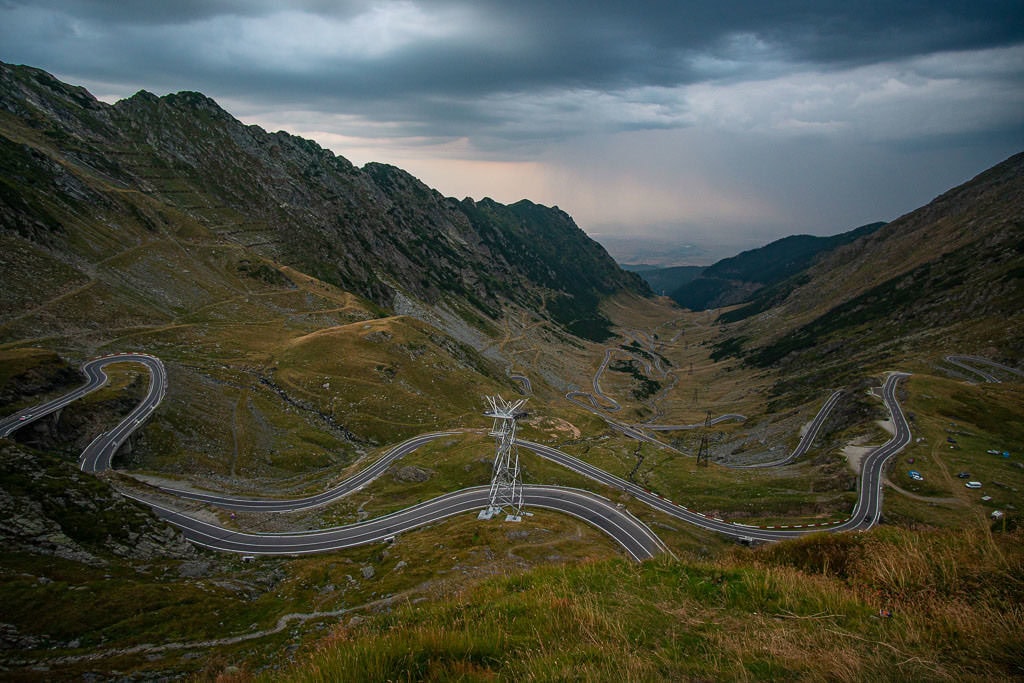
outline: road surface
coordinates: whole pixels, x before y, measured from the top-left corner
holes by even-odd
[[[457,491],[374,520],[324,530],[279,534],[241,532],[215,525],[133,495],[125,494],[152,507],[160,516],[181,529],[187,539],[199,545],[228,552],[287,555],[322,552],[382,541],[398,533],[440,521],[454,515],[486,508],[489,503],[489,486]],[[150,371],[151,379],[147,395],[117,426],[93,439],[79,460],[83,471],[96,473],[110,468],[113,456],[126,438],[140,426],[159,404],[166,393],[167,377],[163,364],[155,357],[142,354],[123,354],[95,359],[82,366],[88,380],[83,386],[58,399],[0,421],[4,436],[102,387],[108,381],[103,369],[108,364],[128,361],[142,363]],[[564,487],[524,486],[524,504],[569,514],[594,526],[618,542],[630,556],[637,560],[647,559],[668,550],[654,533],[629,513],[596,494]],[[426,442],[455,433],[423,434],[396,446],[365,470],[335,487],[318,495],[289,501],[244,499],[219,495],[163,489],[167,492],[227,509],[270,511],[298,510],[325,504],[358,489],[382,474],[392,462]]]
[[[883,387],[883,399],[896,429],[896,434],[885,444],[873,450],[863,461],[858,498],[850,518],[833,522],[761,527],[732,522],[697,512],[558,450],[541,444],[520,440],[519,445],[593,480],[626,493],[655,509],[682,521],[735,538],[764,541],[775,541],[824,530],[839,531],[869,528],[878,522],[882,505],[881,484],[882,473],[887,460],[910,442],[909,426],[895,396],[896,385],[907,373],[891,373]],[[809,429],[804,440],[809,444],[807,437],[813,430]],[[824,409],[818,414],[823,422],[822,413],[828,414]]]
[[[354,524],[320,530],[288,533],[251,533],[224,528],[140,498],[135,499],[152,507],[158,515],[181,529],[185,537],[195,544],[215,550],[256,555],[296,555],[326,552],[373,543],[384,542],[403,532],[438,522],[456,515],[480,511],[489,505],[489,485],[456,491],[390,514]],[[616,540],[633,560],[642,561],[667,551],[664,545],[643,523],[619,509],[609,501],[589,492],[563,487],[525,486],[523,490],[525,506],[553,510],[581,519]]]
[[[804,455],[813,443],[821,427],[842,395],[842,391],[836,391],[827,400],[811,422],[797,446],[788,456],[779,460],[769,462],[744,465],[722,465],[735,469],[746,469],[783,466],[790,463]]]
[[[627,493],[655,509],[687,523],[736,538],[773,541],[823,530],[867,529],[876,524],[882,511],[881,481],[886,461],[910,442],[910,430],[895,395],[897,384],[907,373],[891,373],[883,387],[883,398],[897,432],[890,440],[867,455],[863,461],[858,499],[850,518],[821,524],[758,527],[731,522],[694,511],[549,446],[520,440],[519,445],[604,485]],[[286,534],[252,534],[219,527],[147,501],[158,513],[180,528],[194,543],[221,550],[254,554],[296,554],[325,551],[384,540],[394,534],[487,506],[487,486],[457,491],[377,519],[332,529]],[[109,468],[116,449],[159,404],[166,391],[166,370],[157,358],[141,354],[128,354],[97,359],[82,366],[89,381],[64,397],[0,421],[4,435],[101,387],[106,379],[101,368],[110,363],[132,361],[141,363],[149,369],[152,379],[147,396],[117,427],[100,435],[89,445],[80,462],[84,471],[96,472]],[[665,551],[665,546],[647,527],[610,501],[588,492],[552,486],[524,486],[525,505],[561,511],[586,521],[615,539],[634,558],[643,559]],[[436,432],[417,436],[394,447],[364,471],[320,494],[292,500],[250,499],[190,491],[163,489],[170,493],[231,510],[290,511],[322,505],[355,491],[385,472],[391,463],[423,444],[459,432]],[[801,443],[805,451],[837,398],[834,393],[810,426]],[[799,457],[801,446],[789,458]]]
[[[983,358],[975,356],[963,355],[949,355],[944,358],[949,363],[969,372],[973,373],[981,377],[988,383],[1001,383],[1001,380],[996,377],[989,372],[981,369],[971,363],[985,365],[1017,376],[1024,377],[1024,372],[1015,368]]]

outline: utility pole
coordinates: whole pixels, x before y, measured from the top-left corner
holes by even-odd
[[[496,450],[490,492],[489,506],[478,514],[478,519],[489,519],[502,511],[506,512],[506,521],[521,521],[523,502],[523,496],[518,457],[518,450],[515,440],[518,419],[527,414],[519,410],[525,404],[526,398],[513,402],[507,402],[499,396],[487,396],[491,408],[484,415],[495,419],[490,435],[496,437]]]

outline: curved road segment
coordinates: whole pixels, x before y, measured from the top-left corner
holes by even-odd
[[[655,509],[687,523],[743,540],[774,541],[823,530],[836,531],[871,528],[881,515],[881,475],[886,461],[910,442],[910,428],[895,396],[896,386],[906,373],[891,373],[883,387],[883,398],[897,432],[887,443],[871,452],[864,460],[858,499],[850,518],[830,523],[759,527],[721,520],[692,510],[551,447],[520,440],[519,445],[602,484],[624,492]],[[186,537],[196,544],[220,550],[253,554],[297,554],[319,552],[386,540],[393,535],[461,513],[486,508],[488,487],[479,487],[453,492],[383,517],[331,529],[281,534],[253,534],[222,528],[145,500],[158,514],[182,529]],[[65,396],[0,421],[0,436],[7,436],[16,429],[62,407],[105,384],[102,367],[110,363],[136,361],[148,367],[152,377],[148,395],[116,428],[97,437],[82,456],[81,465],[84,471],[97,472],[108,468],[118,447],[158,405],[166,390],[166,372],[160,360],[140,353],[98,358],[83,365],[88,383]],[[524,504],[563,512],[590,523],[617,541],[637,561],[668,550],[655,534],[641,522],[606,499],[592,493],[563,487],[525,486]],[[163,491],[231,510],[292,511],[327,504],[364,486],[385,471],[390,464],[426,442],[460,432],[437,432],[417,436],[397,445],[363,471],[321,494],[291,500],[251,499],[171,489]],[[779,465],[800,456],[810,444],[838,396],[838,392],[827,401],[795,451]]]
[[[139,498],[137,500],[153,507],[158,515],[182,529],[186,537],[195,544],[217,550],[250,554],[292,555],[325,552],[354,546],[386,541],[403,532],[443,520],[452,516],[482,509],[490,504],[489,485],[460,490],[387,515],[355,524],[314,531],[283,533],[248,533],[228,529],[196,519],[182,513]],[[667,550],[660,540],[643,523],[620,510],[607,500],[589,492],[563,487],[539,486],[525,486],[523,492],[525,506],[555,510],[581,519],[612,537],[637,561],[648,559]]]
[[[744,465],[723,465],[735,469],[747,469],[782,466],[790,463],[804,455],[812,444],[825,421],[841,397],[843,391],[836,391],[830,396],[809,425],[797,446],[788,456],[779,460],[763,463]]]
[[[864,460],[857,502],[850,518],[832,523],[757,527],[728,521],[688,509],[661,496],[551,447],[527,441],[518,441],[520,445],[547,459],[562,465],[604,485],[618,489],[662,512],[682,521],[735,538],[747,540],[775,541],[824,530],[839,531],[869,528],[878,522],[881,512],[881,478],[886,461],[911,441],[909,426],[895,396],[896,385],[907,373],[892,373],[883,385],[883,397],[896,429],[896,434],[885,444],[872,451]],[[815,427],[808,430],[804,440],[809,446]],[[818,417],[823,421],[823,413],[828,414],[823,408]]]
[[[944,358],[949,363],[969,372],[977,375],[983,378],[987,383],[1001,383],[1001,380],[988,372],[978,368],[976,364],[981,364],[1018,376],[1024,377],[1024,372],[1012,367],[983,358],[975,356],[965,355],[949,355]]]
[[[489,502],[489,486],[458,491],[367,522],[321,530],[283,534],[245,533],[214,525],[134,496],[129,496],[152,507],[160,516],[180,528],[187,539],[199,545],[219,550],[252,554],[298,554],[322,552],[385,540],[398,533],[436,522],[457,514],[486,507]],[[103,386],[108,381],[102,367],[119,362],[142,363],[151,373],[151,382],[146,396],[115,428],[100,435],[89,444],[79,460],[83,471],[96,473],[110,468],[113,456],[126,438],[139,427],[162,400],[166,392],[167,372],[159,359],[144,354],[123,354],[91,360],[82,366],[88,380],[83,386],[60,398],[0,421],[0,436],[8,436],[19,428],[55,411]],[[530,486],[523,489],[525,505],[563,512],[591,524],[617,541],[631,557],[639,561],[667,551],[666,546],[641,522],[607,500],[593,493],[561,487]],[[421,435],[396,446],[368,468],[336,487],[317,495],[291,501],[243,499],[169,489],[162,489],[180,496],[210,503],[226,509],[274,511],[297,510],[324,504],[355,491],[384,472],[391,462],[430,440],[454,433],[450,432]]]

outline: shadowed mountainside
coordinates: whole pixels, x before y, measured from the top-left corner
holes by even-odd
[[[885,223],[872,223],[838,235],[827,237],[796,235],[783,238],[758,249],[745,251],[736,256],[724,259],[703,270],[699,276],[681,284],[669,293],[670,298],[685,308],[697,311],[733,305],[747,301],[759,291],[796,275],[811,266],[818,258],[836,248],[870,234],[882,227]],[[643,273],[644,277],[651,283],[650,274]]]
[[[543,312],[549,319],[575,333],[597,339],[607,337],[609,322],[597,311],[601,298],[626,290],[646,296],[650,291],[639,277],[621,270],[598,244],[586,236],[564,212],[523,201],[513,205],[446,198],[398,168],[374,163],[360,169],[309,140],[242,124],[202,93],[185,92],[159,97],[144,91],[110,106],[97,100],[82,88],[70,86],[37,69],[0,64],[0,230],[44,249],[74,269],[93,254],[110,254],[100,242],[130,239],[131,228],[156,231],[182,215],[223,239],[276,263],[288,265],[392,310],[409,299],[454,315],[477,328],[499,318],[509,304]],[[23,311],[31,301],[6,301],[4,308],[13,313]],[[83,235],[82,223],[90,223],[104,235]]]
[[[777,367],[789,376],[786,387],[830,375],[834,377],[864,364],[879,366],[888,360],[926,351],[934,353],[972,353],[1017,365],[1024,350],[1024,156],[1020,153],[871,234],[831,252],[806,271],[759,293],[751,303],[721,315],[720,322],[731,323],[717,346],[716,357],[737,356],[756,367]]]

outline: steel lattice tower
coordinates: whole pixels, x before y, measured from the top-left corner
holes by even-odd
[[[500,512],[506,511],[506,521],[520,521],[523,507],[523,496],[518,457],[518,449],[515,442],[517,419],[525,415],[520,409],[527,399],[521,399],[515,402],[507,402],[499,396],[487,397],[491,407],[484,415],[495,418],[490,435],[496,437],[496,449],[490,493],[490,505],[477,516],[481,519],[489,519]]]

